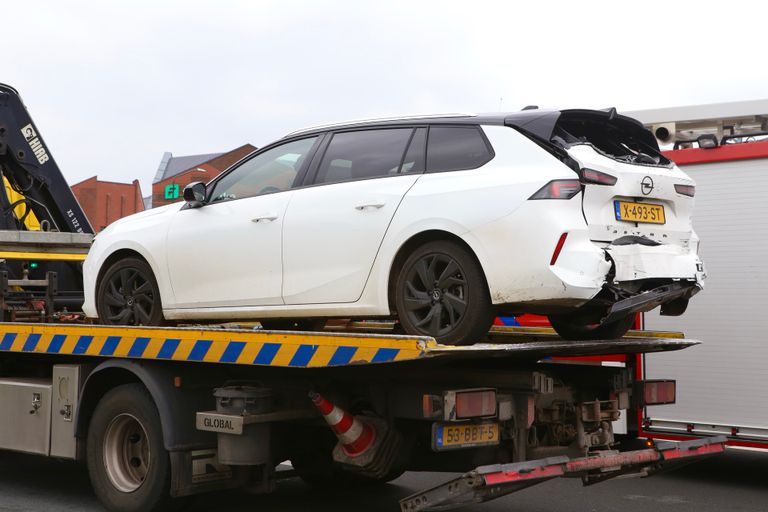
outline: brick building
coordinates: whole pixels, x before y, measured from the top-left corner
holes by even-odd
[[[73,192],[84,211],[95,231],[98,232],[114,221],[131,214],[143,211],[144,207],[139,181],[135,180],[131,183],[122,183],[98,180],[97,175],[71,186]]]
[[[181,200],[184,187],[190,183],[198,181],[208,182],[241,158],[254,151],[256,147],[246,144],[228,152],[175,157],[169,152],[164,153],[153,182],[151,201],[151,207],[156,207],[176,202]]]

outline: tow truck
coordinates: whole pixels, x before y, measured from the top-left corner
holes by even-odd
[[[400,500],[400,511],[438,510],[494,499],[557,477],[576,477],[591,485],[627,473],[647,476],[671,466],[723,452],[724,438],[714,437],[677,443],[651,443],[636,450],[614,433],[614,422],[644,406],[675,402],[675,382],[639,379],[632,362],[636,355],[682,350],[700,343],[673,332],[632,331],[619,340],[565,342],[549,328],[494,327],[483,340],[468,346],[442,346],[429,337],[397,335],[393,322],[330,322],[318,332],[268,331],[249,324],[196,325],[169,327],[120,327],[89,324],[77,313],[76,276],[87,239],[52,240],[61,235],[88,235],[90,228],[15,90],[0,85],[0,167],[13,192],[23,197],[6,205],[28,205],[38,224],[30,223],[27,209],[6,208],[5,236],[19,242],[6,250],[8,290],[17,294],[12,311],[39,311],[22,317],[6,316],[0,328],[0,448],[62,459],[86,461],[94,491],[109,511],[164,511],[178,498],[221,489],[243,488],[253,493],[273,492],[277,480],[286,476],[277,465],[289,459],[293,474],[312,484],[352,485],[385,483],[409,470],[459,472],[462,476]],[[584,357],[608,354],[624,357],[626,365],[585,364]],[[45,280],[36,278],[38,260],[50,263]],[[50,282],[71,282],[65,295]],[[37,236],[32,246],[24,246],[27,235]]]

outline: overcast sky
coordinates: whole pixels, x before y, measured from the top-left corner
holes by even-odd
[[[146,196],[164,151],[179,155],[227,151],[248,142],[260,147],[297,128],[340,120],[406,113],[513,111],[526,106],[636,109],[768,98],[768,69],[763,60],[766,11],[761,2],[588,1],[488,2],[477,0],[459,2],[287,1],[171,1],[89,2],[38,1],[3,2],[1,81],[17,88],[70,185],[96,174],[103,180],[126,181],[139,178]]]

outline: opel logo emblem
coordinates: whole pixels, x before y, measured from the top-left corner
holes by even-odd
[[[653,179],[649,176],[645,176],[641,182],[641,191],[643,195],[648,195],[652,192],[654,188],[654,184]]]
[[[441,296],[441,294],[440,290],[436,289],[432,291],[432,296],[433,300],[437,301],[440,300]]]

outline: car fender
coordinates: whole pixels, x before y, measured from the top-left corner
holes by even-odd
[[[178,209],[179,205],[175,204],[160,208],[159,215],[136,214],[116,222],[97,235],[84,264],[85,305],[84,310],[88,316],[95,316],[95,308],[96,281],[106,261],[118,251],[127,250],[137,253],[148,263],[159,286],[163,310],[172,307],[175,302],[175,297],[167,274],[165,245],[171,217]]]

